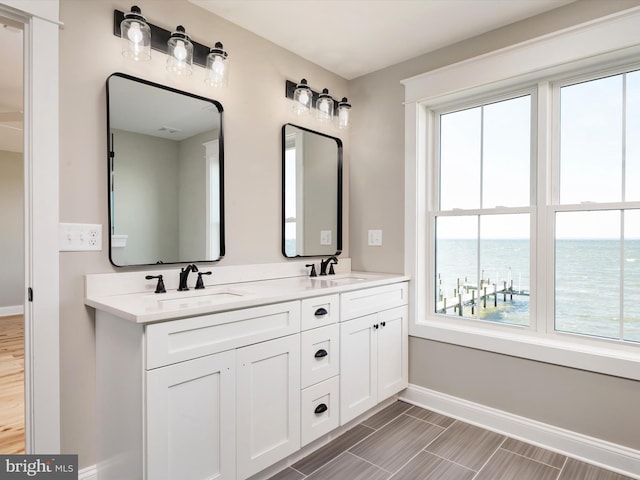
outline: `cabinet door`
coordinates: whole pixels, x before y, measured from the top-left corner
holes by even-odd
[[[298,450],[300,446],[300,335],[296,334],[238,349],[236,359],[238,371],[237,380],[237,473],[239,480],[245,479]]]
[[[408,323],[408,308],[403,306],[378,313],[378,321],[379,327],[377,331],[378,343],[378,403],[397,393],[408,386],[408,337],[407,333]]]
[[[370,408],[376,405],[378,388],[377,381],[378,376],[377,369],[377,337],[376,333],[377,315],[373,314],[341,323],[340,348],[341,355],[340,362],[340,424],[343,425]]]
[[[153,370],[146,372],[147,391],[146,396],[146,480],[178,479],[189,480],[231,480],[235,479],[235,390],[234,351],[228,351]]]

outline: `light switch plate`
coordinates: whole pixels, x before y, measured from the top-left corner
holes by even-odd
[[[330,230],[323,230],[321,231],[320,232],[320,245],[331,245],[332,243],[332,231]]]
[[[102,251],[102,224],[97,224],[59,223],[59,251]]]
[[[371,246],[382,246],[382,230],[368,230],[368,245]]]

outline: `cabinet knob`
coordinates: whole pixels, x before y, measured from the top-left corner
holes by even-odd
[[[314,413],[316,414],[320,414],[328,410],[328,408],[326,404],[322,403],[315,408]]]
[[[379,326],[378,324],[374,324],[373,327],[376,331],[379,327]]]
[[[324,316],[328,314],[328,312],[325,308],[321,307],[316,310],[314,314],[316,316]]]
[[[328,352],[324,349],[320,349],[314,354],[315,358],[322,358],[328,355]]]
[[[386,322],[382,321],[380,325],[383,327],[387,326],[386,325]]]

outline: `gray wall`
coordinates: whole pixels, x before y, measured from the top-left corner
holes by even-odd
[[[0,232],[0,302],[0,308],[22,306],[24,297],[24,260],[23,184],[23,154],[0,150]]]
[[[203,144],[218,138],[218,130],[211,131],[202,133],[181,141],[179,145],[179,233],[180,237],[179,244],[179,258],[185,261],[194,261],[209,258],[206,246],[206,228],[209,224],[206,220],[207,176],[205,149]]]
[[[305,77],[314,89],[327,88],[338,97],[349,96],[347,81],[291,53],[184,0],[161,1],[143,0],[136,2],[152,23],[171,29],[178,23],[184,24],[194,40],[211,45],[221,40],[230,54],[231,69],[228,89],[212,90],[203,83],[203,68],[195,67],[192,78],[174,79],[165,70],[166,55],[154,52],[150,63],[127,62],[120,54],[120,39],[113,35],[113,9],[129,11],[132,3],[122,0],[60,0],[60,18],[64,25],[60,32],[60,222],[103,223],[103,245],[108,245],[106,97],[105,85],[107,77],[114,72],[121,72],[217,100],[224,107],[223,120],[225,157],[226,242],[227,252],[220,265],[286,262],[281,253],[281,126],[289,122],[298,123],[290,112],[290,104],[284,96],[285,79],[298,80]],[[63,452],[79,454],[79,468],[96,464],[94,311],[84,305],[84,274],[113,272],[106,247],[102,252],[60,252],[61,439]],[[345,144],[345,162],[348,163],[348,137],[342,132],[326,131],[314,124],[304,126],[341,138]],[[130,269],[144,274],[154,269]],[[345,202],[345,225],[348,220],[348,206]]]
[[[179,185],[177,181],[179,168],[179,143],[173,140],[113,129],[115,155],[114,160],[114,235],[128,235],[126,246],[114,251],[125,264],[153,264],[160,260],[166,262],[178,258],[179,242],[178,208],[179,192]]]
[[[404,158],[404,90],[399,80],[517,43],[640,4],[638,0],[618,0],[604,1],[582,0],[561,8],[356,79],[350,82],[351,101],[354,106],[351,132],[350,233],[353,268],[358,269],[399,273],[403,272]],[[635,420],[640,400],[639,382],[565,368],[416,338],[412,338],[410,344],[410,382],[431,389],[489,406],[638,449],[640,444]],[[380,228],[384,230],[382,247],[366,247],[367,229]]]

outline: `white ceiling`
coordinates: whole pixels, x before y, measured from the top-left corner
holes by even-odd
[[[435,50],[570,3],[576,0],[188,0],[222,17],[347,79],[351,79]]]

